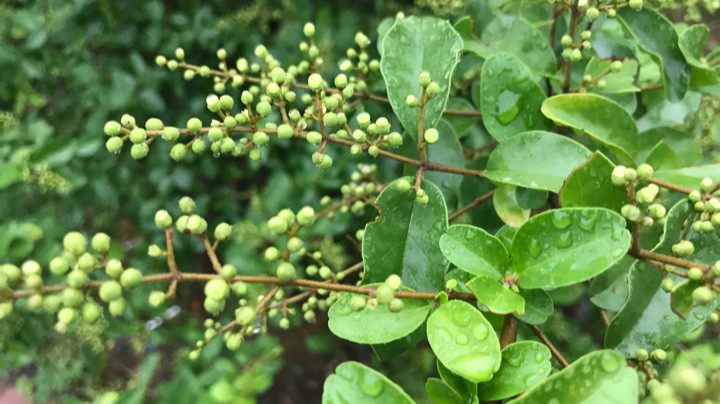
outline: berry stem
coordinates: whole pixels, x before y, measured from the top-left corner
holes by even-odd
[[[552,355],[560,364],[564,368],[570,366],[570,363],[554,345],[537,325],[527,324],[533,333],[550,351]]]
[[[496,190],[494,189],[486,193],[475,198],[472,202],[449,215],[448,221],[453,221],[472,209],[479,206],[486,201],[492,198]]]
[[[574,0],[570,8],[570,15],[569,30],[568,34],[571,38],[575,38],[575,33],[579,18],[580,14],[578,6],[579,0]],[[573,62],[568,58],[565,62],[566,66],[565,73],[565,77],[562,89],[562,93],[568,93],[570,88],[571,81],[572,75],[572,68]]]

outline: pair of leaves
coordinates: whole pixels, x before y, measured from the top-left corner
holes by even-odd
[[[450,262],[467,272],[499,280],[511,275],[523,289],[551,289],[584,281],[601,273],[623,257],[630,245],[630,235],[625,226],[625,220],[615,212],[601,208],[565,208],[546,212],[535,216],[518,229],[508,252],[498,239],[479,229],[468,226],[452,226],[440,240],[440,248]]]
[[[399,386],[382,374],[358,362],[343,362],[335,368],[335,373],[330,375],[324,382],[322,404],[336,404],[385,403],[411,404],[415,402]]]

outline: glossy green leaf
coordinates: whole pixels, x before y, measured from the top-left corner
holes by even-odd
[[[520,287],[529,289],[544,288],[555,288],[584,281],[597,275],[610,267],[624,256],[630,246],[630,233],[625,227],[625,219],[615,212],[601,208],[565,208],[545,212],[533,217],[519,229],[514,238],[510,254],[512,259],[510,269],[518,281]]]
[[[682,98],[686,92],[689,80],[690,70],[678,45],[679,38],[672,23],[656,10],[644,6],[641,11],[628,8],[619,9],[617,13],[618,20],[622,22],[638,41],[640,47],[659,56],[662,61],[664,88],[671,98],[677,100]]]
[[[657,144],[662,141],[666,142],[674,152],[681,166],[684,167],[691,166],[700,163],[702,156],[702,149],[698,141],[693,134],[681,131],[668,127],[659,127],[640,132],[641,146],[641,150],[636,157],[638,162],[646,162],[649,155],[654,149]]]
[[[633,118],[620,104],[599,95],[584,93],[576,94],[562,94],[547,99],[542,106],[542,112],[550,119],[561,125],[568,126],[585,132],[592,137],[606,145],[614,153],[625,162],[632,162],[640,147],[639,134]]]
[[[500,400],[514,396],[530,389],[543,380],[550,372],[552,368],[551,361],[551,354],[548,348],[539,342],[531,341],[521,341],[509,345],[502,350],[502,362],[500,368],[490,381],[479,385],[479,398],[484,401]]]
[[[574,169],[565,181],[559,193],[560,204],[564,207],[604,207],[619,212],[621,208],[627,201],[627,197],[622,189],[614,185],[611,180],[611,174],[615,166],[611,161],[597,150],[588,160]]]
[[[554,74],[556,70],[556,59],[554,53],[550,47],[546,37],[528,21],[522,18],[517,18],[512,21],[512,25],[508,26],[508,19],[498,17],[490,22],[481,41],[466,37],[464,44],[465,50],[473,52],[485,60],[498,51],[503,51],[513,54],[537,74],[547,76]],[[490,31],[495,31],[492,35],[486,35]]]
[[[464,137],[479,120],[473,116],[459,116],[447,115],[443,117],[443,121],[447,121],[452,127],[458,138]],[[475,111],[477,110],[471,102],[463,98],[457,97],[450,97],[447,104],[447,109],[453,109],[463,111]]]
[[[12,163],[0,163],[0,189],[5,188],[17,182],[22,181],[23,177],[22,170],[22,166]]]
[[[638,62],[635,60],[624,60],[622,67],[619,71],[611,71],[612,60],[602,60],[596,57],[592,57],[586,66],[584,74],[594,78],[603,75],[601,79],[607,84],[601,88],[597,86],[592,87],[593,91],[610,94],[621,94],[640,91],[640,88],[635,85],[635,80],[638,69]]]
[[[405,100],[408,95],[414,95],[419,98],[422,92],[418,80],[420,72],[428,72],[432,80],[438,83],[440,89],[439,94],[425,105],[423,122],[424,128],[435,127],[445,107],[448,98],[451,77],[458,62],[459,53],[462,48],[462,40],[447,20],[430,17],[416,17],[412,16],[396,21],[383,38],[381,57],[381,71],[385,81],[391,106],[406,131],[416,137],[418,126],[418,109],[406,106]]]
[[[720,164],[710,164],[712,165],[690,167],[672,170],[660,170],[655,173],[656,178],[692,188],[698,188],[703,178],[707,177],[711,178],[714,182],[720,181]]]
[[[426,391],[435,404],[463,404],[465,403],[453,389],[452,389],[441,379],[431,377],[427,379],[425,386]]]
[[[561,189],[563,182],[573,170],[577,166],[585,162],[592,154],[589,150],[580,144],[566,137],[549,132],[539,131],[532,131],[518,134],[499,144],[490,156],[485,172],[485,176],[494,182],[508,184],[533,189],[548,190],[556,193]]]
[[[545,323],[548,317],[552,315],[554,311],[554,304],[550,295],[542,289],[524,289],[520,288],[520,295],[525,299],[525,313],[515,317],[526,323],[536,325]]]
[[[680,164],[678,158],[668,143],[663,140],[657,143],[647,156],[646,163],[652,166],[656,170],[660,171],[665,170],[672,170],[680,168]]]
[[[703,59],[703,51],[707,42],[709,29],[706,24],[696,24],[686,29],[679,37],[678,46],[686,61],[691,66],[701,69],[707,69],[708,65]]]
[[[495,237],[502,242],[506,249],[509,250],[512,244],[512,241],[516,233],[518,228],[507,225],[504,225],[496,232]]]
[[[414,331],[407,335],[398,339],[382,344],[372,344],[371,347],[376,356],[381,362],[393,358],[399,354],[407,351],[426,339],[426,332],[424,323]]]
[[[445,367],[454,373],[474,382],[488,381],[499,368],[501,360],[499,341],[492,326],[478,310],[468,303],[457,300],[453,300],[444,304],[429,316],[427,323],[427,330],[428,340],[435,354]]]
[[[549,377],[519,398],[508,402],[514,404],[554,403],[593,404],[605,403],[622,404],[633,404],[637,402],[638,392],[638,381],[636,373],[633,369],[626,366],[625,358],[615,352],[608,350],[603,350],[590,353],[578,359],[568,367]]]
[[[488,132],[498,141],[502,142],[519,133],[532,130],[548,130],[552,129],[552,123],[539,112],[540,107],[546,98],[546,94],[533,79],[532,72],[518,58],[507,52],[498,52],[486,60],[482,67],[482,72],[479,99],[483,122]]]
[[[399,386],[382,374],[358,362],[343,362],[335,368],[335,373],[328,376],[324,383],[322,400],[322,404],[354,404],[377,403],[404,403],[413,404],[414,402]]]
[[[476,297],[478,302],[486,306],[490,312],[497,314],[506,314],[514,312],[518,314],[523,314],[525,310],[525,302],[523,297],[519,294],[511,290],[501,282],[494,278],[486,276],[478,276],[467,283],[467,287],[471,290]]]
[[[436,363],[439,374],[443,382],[455,392],[465,402],[471,401],[473,397],[477,396],[477,384],[455,374],[444,366],[441,361],[437,360]]]
[[[701,286],[701,283],[689,280],[686,279],[676,285],[671,294],[671,308],[674,313],[683,319],[686,319],[692,309],[696,304],[692,297],[692,293],[697,287]]]
[[[328,313],[329,319],[328,325],[331,332],[337,336],[357,343],[370,344],[381,344],[396,340],[409,334],[422,325],[433,305],[432,301],[416,299],[408,299],[404,301],[403,309],[399,312],[393,312],[389,310],[387,305],[381,304],[373,309],[366,307],[359,311],[355,312],[350,308],[349,302],[353,294],[346,293],[342,295],[330,308]]]
[[[597,306],[603,309],[617,312],[621,310],[628,296],[628,276],[630,268],[634,264],[635,259],[627,255],[609,269],[594,278],[588,292],[591,302]]]
[[[379,207],[379,218],[366,226],[362,244],[362,252],[365,269],[364,284],[384,282],[390,274],[399,274],[405,286],[422,291],[439,291],[444,287],[443,277],[448,265],[439,247],[439,240],[447,228],[447,209],[441,191],[429,181],[423,180],[422,187],[430,198],[426,205],[418,204],[415,200],[415,192],[411,190],[404,191],[398,190],[394,181],[378,195],[376,202]],[[414,177],[404,177],[408,181],[414,183]]]
[[[452,264],[466,272],[476,275],[485,275],[497,280],[502,279],[509,262],[507,250],[499,240],[482,229],[474,226],[466,225],[453,225],[447,229],[446,233],[441,236],[439,245],[443,254]]]
[[[629,271],[629,297],[622,310],[612,319],[605,336],[605,347],[614,349],[627,357],[632,357],[639,348],[651,350],[657,348],[664,349],[674,345],[705,322],[709,313],[717,306],[718,302],[692,308],[684,320],[672,311],[670,294],[664,291],[660,286],[663,277],[656,267],[638,260]],[[663,237],[654,251],[666,254],[670,253],[672,245],[684,236],[696,245],[696,252],[688,258],[706,263],[713,263],[720,254],[720,240],[716,234],[698,234],[688,230],[685,224],[689,216],[694,215],[694,211],[688,200],[682,200],[670,209],[666,218]]]
[[[431,161],[446,165],[465,168],[465,161],[462,147],[451,125],[444,121],[440,121],[437,127],[440,136],[437,142],[427,146],[427,157]],[[457,202],[458,198],[457,193],[463,179],[460,175],[435,171],[429,171],[425,173],[425,178],[429,180],[438,186],[444,195],[447,205],[452,207],[457,206]]]
[[[518,227],[525,223],[530,217],[530,209],[525,209],[521,207],[517,199],[516,187],[511,185],[499,185],[496,189],[493,195],[493,206],[495,211],[502,221],[508,225],[515,227]]]

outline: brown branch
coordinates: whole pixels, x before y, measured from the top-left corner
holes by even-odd
[[[630,255],[638,259],[646,261],[647,260],[652,260],[688,269],[695,267],[700,268],[706,272],[711,270],[711,265],[692,261],[681,258],[659,253],[643,249],[638,250],[640,251],[633,252],[629,252]]]
[[[574,39],[576,29],[580,14],[578,7],[579,0],[574,0],[572,5],[570,9],[570,17],[569,30],[568,35]],[[563,93],[568,93],[570,88],[572,75],[572,67],[573,63],[571,59],[568,58],[566,61],[565,77],[562,89]]]
[[[210,242],[206,234],[203,234],[197,237],[200,239],[204,246],[207,252],[207,254],[215,271],[219,274],[221,273],[222,265],[219,261],[215,252],[214,248]]]
[[[515,342],[517,338],[517,336],[519,325],[519,321],[516,317],[511,314],[506,314],[504,320],[500,338],[500,345],[501,349],[502,349]]]
[[[689,194],[694,191],[694,189],[662,180],[655,178],[650,178],[648,181],[657,185],[668,189],[674,191],[680,192],[685,194]]]
[[[607,328],[610,324],[611,320],[608,314],[605,310],[601,309],[600,310],[599,309],[600,313],[603,323]]]
[[[454,221],[465,213],[472,209],[479,206],[486,201],[492,198],[496,190],[494,189],[486,193],[475,198],[472,202],[449,215],[448,221]]]
[[[571,364],[565,358],[562,354],[552,343],[539,327],[536,325],[527,324],[533,333],[550,351],[552,355],[561,365],[564,368],[568,367]]]

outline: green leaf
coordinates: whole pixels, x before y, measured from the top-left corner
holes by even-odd
[[[330,308],[328,313],[329,319],[328,325],[331,332],[337,336],[357,343],[368,344],[382,344],[396,340],[409,334],[422,325],[433,305],[432,301],[417,299],[406,299],[401,312],[393,312],[389,310],[387,305],[381,304],[373,309],[366,307],[359,311],[353,312],[348,303],[354,294],[347,293],[342,295]]]
[[[438,83],[440,90],[437,96],[428,101],[424,109],[423,128],[435,127],[445,107],[448,97],[452,75],[457,64],[463,41],[447,20],[431,17],[413,17],[397,20],[383,38],[381,57],[381,71],[385,81],[390,104],[406,131],[416,137],[418,126],[418,108],[412,108],[406,105],[405,100],[409,94],[420,98],[421,90],[418,79],[421,72],[428,72],[432,80]]]
[[[603,403],[628,404],[637,403],[638,383],[636,372],[627,366],[624,358],[617,353],[609,350],[603,350],[590,353],[580,358],[568,367],[544,380],[518,399],[507,402],[512,404],[533,403],[552,403],[550,402],[580,404]]]
[[[568,126],[586,132],[590,136],[604,144],[624,162],[632,163],[640,147],[638,131],[633,118],[620,104],[598,95],[585,93],[580,94],[565,94],[557,95],[546,100],[542,106],[542,112],[550,119],[561,125]]]
[[[624,23],[626,27],[639,42],[639,46],[659,57],[662,61],[664,89],[671,99],[678,100],[683,98],[687,89],[690,74],[690,70],[678,45],[679,38],[671,22],[660,13],[650,8],[645,7],[641,10],[633,10],[629,8],[619,9],[617,14],[618,20]]]
[[[454,373],[474,382],[488,381],[499,368],[501,360],[499,341],[492,326],[478,310],[468,303],[457,300],[453,300],[444,304],[429,316],[427,323],[427,330],[428,340],[435,354],[445,367]]]
[[[440,376],[443,382],[462,398],[464,402],[467,402],[477,395],[477,384],[455,374],[444,366],[441,361],[437,360],[436,365]]]
[[[637,162],[646,162],[649,155],[654,149],[657,144],[662,141],[666,142],[674,152],[681,166],[686,167],[698,164],[702,158],[702,149],[698,141],[693,134],[684,132],[668,127],[659,127],[640,132],[641,144],[641,150],[637,156]]]
[[[335,368],[335,373],[330,375],[324,382],[322,404],[353,404],[376,403],[404,403],[413,404],[414,402],[399,386],[382,374],[358,362],[343,362]]]
[[[502,350],[502,362],[500,368],[490,381],[479,385],[479,398],[484,401],[500,400],[514,396],[530,389],[543,380],[550,372],[552,368],[550,359],[551,354],[548,348],[539,342],[531,341],[521,341],[509,345]]]
[[[709,67],[707,63],[703,61],[703,51],[707,42],[709,29],[705,24],[696,24],[686,29],[679,37],[678,46],[686,61],[691,66],[701,69],[708,69]]]
[[[607,330],[605,338],[605,347],[614,349],[627,357],[633,357],[637,349],[664,349],[674,345],[689,333],[695,330],[706,321],[709,313],[717,306],[718,302],[693,308],[689,313],[685,321],[672,311],[670,294],[664,291],[660,286],[663,277],[658,268],[638,260],[629,271],[629,295],[624,307],[612,320]],[[683,237],[693,242],[696,247],[696,252],[688,258],[699,262],[710,263],[714,262],[720,254],[720,241],[716,234],[698,234],[691,231],[687,234],[686,221],[695,214],[691,204],[686,200],[681,200],[667,212],[663,235],[659,244],[653,251],[669,255],[673,244]]]
[[[520,287],[529,289],[544,288],[555,288],[584,281],[597,275],[610,267],[624,256],[630,246],[630,233],[625,227],[625,219],[615,212],[601,208],[565,208],[545,212],[533,217],[519,229],[514,238],[510,252],[511,262],[510,270],[516,278]]]
[[[529,22],[522,18],[516,18],[511,27],[507,27],[507,19],[498,17],[491,22],[485,31],[495,31],[491,38],[483,36],[483,42],[465,36],[464,49],[470,51],[482,58],[487,59],[495,52],[504,51],[514,55],[537,74],[545,76],[552,76],[556,70],[556,58],[547,40],[547,36],[543,34]]]
[[[541,289],[524,289],[520,288],[520,295],[525,299],[525,313],[516,317],[525,323],[535,325],[542,324],[546,321],[548,317],[552,315],[554,311],[554,306],[552,298],[548,293]]]
[[[710,177],[715,182],[720,181],[720,164],[710,164],[712,165],[690,167],[672,170],[660,170],[655,173],[656,178],[692,188],[698,188],[703,178]]]
[[[635,85],[635,79],[638,69],[638,62],[635,60],[624,60],[622,67],[618,72],[611,71],[612,60],[601,60],[596,57],[592,57],[586,66],[584,74],[594,78],[599,76],[604,75],[600,80],[604,81],[607,84],[602,88],[595,86],[591,87],[593,91],[610,94],[621,94],[640,91],[640,88]]]
[[[604,207],[619,212],[621,208],[627,201],[627,197],[623,191],[612,183],[611,174],[615,165],[600,152],[596,151],[586,162],[578,166],[573,170],[565,181],[559,193],[560,204],[564,207]]]
[[[680,166],[678,159],[676,155],[668,143],[663,140],[657,143],[654,148],[650,152],[646,160],[647,164],[651,165],[654,169],[659,171],[664,170],[669,170],[678,169]]]
[[[592,303],[603,309],[617,312],[621,310],[628,296],[628,276],[630,268],[634,264],[635,259],[627,255],[606,271],[594,278],[588,290],[588,294]]]
[[[401,191],[397,189],[396,181],[387,186],[377,197],[376,202],[379,207],[379,219],[366,226],[362,244],[362,254],[365,267],[364,284],[384,282],[390,274],[400,274],[404,285],[415,290],[426,291],[442,290],[444,283],[444,274],[448,265],[439,247],[439,239],[448,226],[447,209],[441,191],[430,181],[424,180],[422,186],[430,201],[424,205],[415,202],[415,194],[413,190]],[[414,182],[414,177],[405,177],[406,181]]]
[[[427,146],[427,157],[431,161],[451,166],[465,168],[465,161],[462,147],[451,125],[441,120],[437,126],[440,135],[438,141]],[[462,176],[455,174],[436,171],[429,171],[425,173],[425,178],[437,185],[441,190],[448,206],[457,206],[458,190],[463,180]]]
[[[477,118],[472,116],[458,116],[448,115],[443,117],[443,121],[447,121],[452,127],[458,138],[461,138],[467,134],[477,122]],[[447,104],[447,108],[463,111],[476,111],[476,108],[466,99],[458,97],[450,97]]]
[[[545,190],[557,192],[561,189],[563,182],[573,170],[577,166],[585,162],[592,154],[589,150],[580,144],[566,137],[549,132],[541,131],[532,131],[518,134],[499,144],[490,156],[484,175],[493,182],[514,185],[527,188]]]
[[[479,100],[482,113],[482,119],[486,129],[497,141],[502,142],[519,133],[531,130],[548,130],[552,129],[552,123],[539,112],[540,107],[546,98],[546,94],[542,89],[533,79],[532,72],[518,58],[507,52],[498,52],[486,60],[482,67],[482,71]]]
[[[688,316],[692,308],[696,306],[692,296],[693,291],[702,284],[698,282],[686,279],[678,284],[672,291],[671,298],[671,308],[674,313],[683,319],[687,319]]]
[[[503,222],[512,227],[519,227],[529,219],[530,215],[530,209],[525,209],[521,207],[517,199],[516,187],[511,185],[499,185],[493,195],[493,206],[497,214]]]
[[[22,181],[23,177],[22,171],[22,167],[16,164],[10,163],[0,163],[0,189],[3,189],[17,182]]]
[[[465,403],[456,392],[451,389],[443,380],[431,377],[427,379],[425,387],[428,394],[433,401],[437,404],[463,404]]]
[[[509,262],[507,250],[499,240],[482,229],[471,225],[452,225],[440,238],[440,248],[445,257],[454,265],[462,270],[474,275],[484,275],[501,281]]]
[[[486,276],[477,276],[467,283],[467,287],[473,292],[479,302],[486,306],[490,312],[497,314],[506,314],[514,312],[519,314],[523,314],[525,310],[525,301],[521,295],[511,290],[501,282],[494,278]]]

